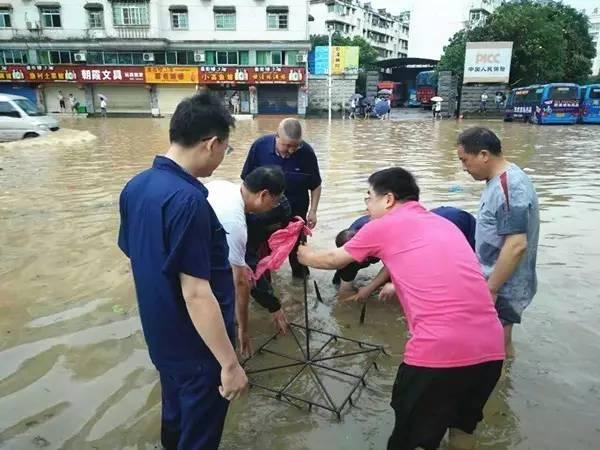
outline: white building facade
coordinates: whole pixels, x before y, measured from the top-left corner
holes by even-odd
[[[588,16],[590,20],[590,27],[589,31],[594,43],[596,50],[596,56],[593,62],[592,73],[594,75],[600,75],[600,5],[599,5],[591,10],[587,11]]]
[[[310,48],[308,29],[308,0],[63,0],[12,0],[0,5],[0,92],[21,91],[33,96],[27,89],[37,89],[38,100],[50,112],[59,110],[58,97],[72,94],[91,111],[97,110],[99,93],[108,98],[108,112],[149,112],[172,113],[179,100],[203,88],[214,90],[222,95],[225,103],[236,91],[240,97],[242,113],[301,113],[305,102],[306,56]],[[96,76],[97,72],[103,74],[99,81]],[[110,77],[104,78],[108,70]]]
[[[329,27],[345,36],[351,37],[358,36],[365,38],[379,53],[379,59],[406,57],[408,53],[409,22],[410,14],[392,15],[384,9],[374,9],[370,3],[364,3],[358,0],[310,0],[310,13],[314,20],[309,23],[310,35],[327,35]]]

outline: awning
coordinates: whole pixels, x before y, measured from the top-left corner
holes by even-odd
[[[289,10],[290,9],[286,6],[268,6],[266,9],[268,13],[287,13]]]
[[[6,4],[0,3],[0,9],[13,9],[13,6],[10,4]]]
[[[84,6],[85,9],[90,10],[103,10],[104,6],[100,3],[86,3]]]
[[[213,12],[218,13],[234,13],[237,11],[236,10],[235,6],[217,6],[213,7]]]
[[[56,2],[47,2],[41,1],[43,2],[36,2],[35,5],[37,7],[52,7],[59,8],[61,7],[60,3]]]
[[[188,7],[185,5],[172,5],[168,7],[170,11],[188,11]]]

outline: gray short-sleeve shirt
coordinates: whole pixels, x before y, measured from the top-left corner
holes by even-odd
[[[481,196],[475,236],[477,254],[485,276],[489,277],[493,270],[498,258],[506,236],[516,234],[526,234],[528,243],[526,253],[511,278],[499,289],[498,296],[508,299],[516,312],[520,314],[531,302],[537,290],[536,261],[539,236],[539,208],[537,195],[534,186],[525,172],[512,163],[507,170],[500,175],[489,180]]]

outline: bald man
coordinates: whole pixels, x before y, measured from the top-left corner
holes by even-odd
[[[310,145],[303,141],[301,123],[295,118],[286,118],[280,122],[276,133],[263,136],[256,140],[252,145],[247,156],[241,175],[242,180],[257,167],[268,165],[275,165],[281,167],[284,172],[286,183],[286,189],[285,194],[290,204],[292,216],[299,216],[306,219],[307,225],[311,228],[315,228],[317,221],[317,210],[321,194],[321,178],[317,159],[313,149]],[[298,262],[296,252],[297,247],[292,252],[289,259],[293,277],[301,278],[308,272],[307,268]]]

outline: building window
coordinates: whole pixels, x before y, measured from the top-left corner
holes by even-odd
[[[149,14],[148,3],[137,3],[133,4],[129,3],[115,3],[113,6],[113,18],[115,26],[149,26]]]
[[[90,29],[104,29],[104,13],[103,9],[96,8],[94,9],[88,9],[88,21]]]
[[[8,49],[6,50],[0,51],[0,64],[28,64],[28,50],[14,50]]]
[[[267,28],[270,30],[284,30],[288,28],[288,7],[267,7]]]
[[[52,64],[71,64],[75,62],[73,55],[73,53],[77,53],[77,51],[65,50],[39,50],[38,53],[38,62],[45,65]]]
[[[0,28],[11,28],[11,9],[7,8],[0,8]]]
[[[61,28],[61,22],[60,7],[41,7],[40,10],[41,21],[44,28]]]
[[[179,50],[177,51],[166,51],[166,60],[163,52],[159,55],[160,54],[155,52],[155,64],[179,65],[196,65],[196,62],[194,60],[194,51]]]
[[[181,8],[174,9],[174,7],[171,11],[171,24],[173,30],[187,30],[189,26],[188,13],[187,9]]]
[[[274,65],[282,65],[283,63],[283,53],[280,51],[272,51],[271,54],[271,64]]]
[[[213,9],[214,15],[215,25],[215,29],[220,30],[236,30],[236,11],[234,7],[216,7]]]
[[[206,65],[249,65],[249,51],[205,51]]]

